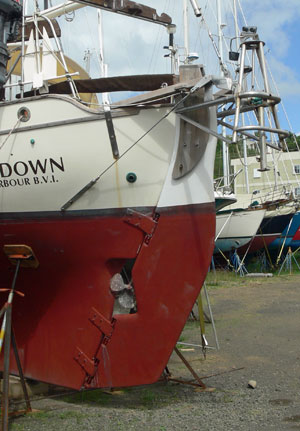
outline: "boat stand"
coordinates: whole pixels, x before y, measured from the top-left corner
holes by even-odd
[[[279,276],[281,272],[284,266],[285,266],[287,272],[288,270],[290,275],[292,274],[292,261],[293,259],[295,263],[299,271],[300,269],[300,267],[294,255],[299,251],[299,247],[296,251],[292,252],[291,247],[289,247],[285,258],[282,264],[278,273]]]
[[[18,369],[20,379],[26,405],[26,410],[10,413],[13,414],[24,414],[32,411],[20,360],[15,336],[12,324],[12,305],[15,292],[21,296],[24,296],[24,294],[15,290],[16,282],[20,267],[27,267],[36,268],[39,264],[31,248],[25,245],[5,245],[3,250],[11,263],[16,266],[11,289],[0,289],[0,291],[9,291],[8,299],[0,311],[0,319],[3,315],[3,320],[0,335],[0,354],[1,352],[4,338],[4,354],[2,399],[1,414],[2,418],[1,425],[1,431],[8,431],[9,401],[9,385],[10,363],[10,352],[12,347]]]
[[[244,262],[247,252],[246,253],[241,261],[240,257],[237,252],[237,249],[235,249],[233,253],[231,253],[230,257],[232,264],[234,268],[234,272],[237,274],[239,273],[242,278],[244,276],[249,273],[248,272],[245,266]],[[249,250],[249,246],[248,249],[247,251]]]
[[[212,324],[213,333],[214,333],[215,342],[215,346],[216,350],[219,350],[220,348],[216,329],[215,324],[214,318],[211,306],[207,288],[206,287],[206,282],[204,282],[202,290],[200,291],[199,298],[203,289],[203,292],[204,290],[207,305],[208,307],[210,319],[210,323]],[[198,302],[198,306],[199,308],[199,304]],[[208,348],[208,346],[205,347]]]
[[[213,315],[208,294],[205,282],[204,283],[202,289],[200,292],[197,300],[198,304],[199,317],[201,338],[202,346],[194,344],[182,342],[179,342],[179,344],[190,346],[198,347],[202,347],[204,358],[206,358],[206,350],[210,348],[218,350],[220,349]],[[165,379],[179,383],[192,385],[198,387],[200,386],[204,391],[208,388],[206,386],[187,360],[175,345],[174,351],[179,357],[190,372],[194,378],[194,381],[181,379],[172,377],[168,367],[165,367],[164,373]],[[209,347],[205,335],[205,318],[209,320],[212,325],[214,334],[216,347]],[[209,318],[204,312],[203,305],[201,293],[203,289],[205,294],[207,304],[209,311]],[[211,390],[211,388],[208,389]]]
[[[187,360],[175,345],[174,351],[179,357],[190,372],[194,378],[194,380],[185,380],[178,378],[173,378],[168,368],[169,367],[165,367],[164,374],[164,378],[169,381],[172,381],[178,383],[186,384],[198,387],[200,387],[204,390],[208,389],[207,388],[206,386],[200,378]]]
[[[198,307],[199,319],[199,323],[201,339],[201,345],[197,344],[188,343],[179,341],[177,344],[201,348],[205,359],[207,350],[208,349],[214,349],[219,350],[220,348],[216,330],[215,323],[209,298],[208,292],[206,287],[206,283],[204,282],[203,286],[199,294],[198,298],[196,302]],[[211,324],[213,330],[215,341],[215,347],[209,346],[205,334],[205,322]],[[209,316],[205,313],[203,305],[202,297],[201,295],[202,291],[204,291],[206,299],[207,306],[209,311]],[[197,319],[194,313],[192,313],[192,316],[196,321]]]

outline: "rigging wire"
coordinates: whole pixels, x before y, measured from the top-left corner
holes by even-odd
[[[159,47],[160,46],[162,45],[162,41],[163,29],[161,25],[159,28],[159,29],[156,34],[156,38],[151,55],[147,73],[151,73],[151,70],[156,70],[155,69],[157,63],[157,59],[158,55],[157,54]],[[164,14],[169,9],[171,0],[165,0],[165,3],[163,8]],[[153,64],[155,56],[156,60],[155,64]]]
[[[38,27],[36,27],[39,35],[40,35],[41,39],[50,53],[52,54],[55,59],[62,67],[64,70],[64,65],[62,61],[60,60],[58,56],[54,50],[51,45],[49,45],[47,41],[43,38],[43,35],[41,31]],[[56,48],[59,49],[59,47]],[[63,51],[62,48],[61,50]]]
[[[2,150],[2,149],[6,143],[13,132],[19,127],[22,117],[22,115],[17,121],[6,137],[2,143],[0,147],[0,150]]]
[[[274,86],[278,96],[280,96],[278,87],[275,80],[268,62],[266,58],[266,63],[268,71],[271,77],[272,82]],[[293,130],[293,128],[289,119],[287,112],[285,108],[284,102],[281,99],[281,105],[287,121],[290,130]],[[292,133],[294,142],[296,145],[297,151],[299,151],[300,149],[297,140],[295,136],[295,133]]]
[[[200,33],[204,30],[203,27],[200,21],[200,24],[201,25],[197,26],[198,30],[195,40],[195,50],[197,53],[197,48],[198,44],[200,45],[199,54],[201,51],[203,60],[204,60],[204,45],[203,47],[201,36],[200,38]],[[208,1],[210,0],[206,0],[206,4],[205,5],[202,9],[202,14],[205,15],[206,15],[208,6]],[[206,53],[208,51],[206,50],[205,50]],[[204,64],[204,61],[203,62]]]
[[[215,51],[216,55],[217,56],[220,68],[224,74],[224,76],[228,76],[229,74],[229,72],[226,65],[223,60],[219,49],[215,41],[212,33],[203,15],[201,16],[201,20],[207,32],[212,44]],[[215,19],[216,17],[214,13]]]
[[[115,160],[108,166],[95,178],[88,183],[64,204],[63,204],[60,211],[65,211],[84,194],[98,182],[102,176],[112,168],[122,158],[131,150],[146,136],[165,119],[174,111],[176,110],[178,106],[182,104],[188,97],[192,95],[197,88],[197,83],[194,87],[189,90],[185,96],[176,103],[175,103],[173,107],[157,121],[133,143]]]
[[[86,8],[83,8],[86,21],[89,35],[93,49],[94,52],[96,52],[99,50],[95,47],[98,47],[99,44],[96,41],[92,31],[92,27],[90,24],[90,23]],[[99,68],[100,71],[101,69],[101,65],[99,55],[96,55],[96,63]]]

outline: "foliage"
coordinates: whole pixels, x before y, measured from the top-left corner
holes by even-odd
[[[222,147],[223,145],[221,140],[218,140],[217,144],[215,161],[214,170],[214,178],[219,178],[223,176],[223,152]],[[228,144],[229,152],[229,156],[230,160],[238,158],[243,157],[243,143],[244,142],[240,141],[236,144]],[[257,154],[256,150],[251,148],[247,148],[247,155],[248,157],[252,156],[257,155]],[[230,174],[233,174],[233,167],[230,167]]]
[[[214,178],[219,178],[223,176],[223,160],[222,141],[218,140],[216,152],[214,171]],[[243,157],[243,143],[241,139],[237,144],[228,144],[230,160],[238,158]],[[300,147],[300,134],[298,137],[294,134],[290,133],[286,140],[285,140],[288,151],[298,151]],[[247,147],[247,156],[249,157],[257,155],[257,152],[255,148],[251,148]],[[234,168],[230,167],[230,174],[233,174],[233,169]]]
[[[289,151],[298,151],[300,147],[300,135],[298,136],[292,133],[290,133],[288,137],[286,139],[286,144]]]

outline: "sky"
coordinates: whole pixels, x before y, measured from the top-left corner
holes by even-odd
[[[271,71],[270,82],[273,93],[281,95],[283,104],[279,106],[279,115],[281,127],[297,134],[300,133],[300,111],[299,107],[300,97],[300,0],[237,0],[239,27],[246,24],[257,26],[260,39],[265,42],[265,53],[268,70]],[[149,73],[170,73],[170,60],[163,56],[168,52],[162,48],[169,43],[166,30],[161,26],[103,11],[103,32],[105,61],[108,65],[108,76]],[[92,77],[98,77],[100,72],[97,57],[99,50],[99,41],[97,29],[97,17],[96,10],[92,8],[83,8],[72,15],[60,18],[60,24],[64,33],[63,44],[65,50],[82,65],[86,50],[91,51],[91,64],[90,73]],[[204,64],[207,74],[218,74],[217,57],[208,34],[208,28],[215,42],[218,43],[217,37],[216,0],[197,0],[204,18],[195,18],[191,6],[189,13],[189,40],[190,52],[197,52],[199,56],[198,62]],[[156,9],[159,14],[164,12],[170,15],[177,26],[175,41],[179,48],[179,53],[183,54],[183,0],[142,0],[138,1]],[[222,7],[222,19],[224,38],[223,54],[229,70],[233,67],[228,61],[229,39],[235,36],[232,7],[233,0],[220,0]],[[75,34],[80,36],[74,39]]]

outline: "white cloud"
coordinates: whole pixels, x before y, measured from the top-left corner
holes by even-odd
[[[248,23],[251,25],[257,25],[260,34],[263,40],[276,49],[278,55],[286,55],[291,42],[288,31],[290,23],[298,23],[300,16],[299,0],[245,0],[241,3],[243,4]]]
[[[274,57],[270,57],[269,61],[269,65],[273,73],[274,78],[277,86],[279,90],[279,93],[282,98],[287,97],[291,97],[295,98],[300,96],[300,84],[299,77],[295,71],[279,60]]]
[[[299,30],[298,24],[300,17],[300,0],[241,0],[248,26],[249,25],[254,25],[258,27],[258,33],[261,39],[266,43],[265,48],[266,57],[280,95],[283,98],[295,98],[300,96],[300,80],[298,55],[299,49],[298,45],[299,39],[295,39],[292,33]],[[272,78],[270,82],[272,85]]]

